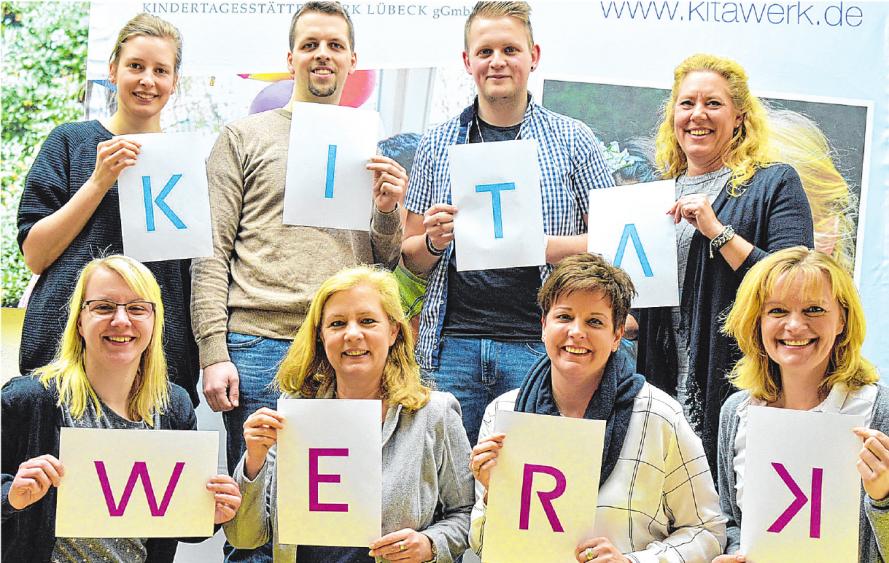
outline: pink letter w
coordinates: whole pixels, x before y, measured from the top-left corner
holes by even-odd
[[[185,462],[176,462],[159,507],[156,500],[147,468],[146,462],[140,461],[135,462],[118,504],[116,506],[104,463],[100,461],[94,461],[100,483],[110,516],[115,517],[123,516],[136,484],[137,479],[141,479],[150,512],[153,517],[160,517],[164,516],[184,467]]]

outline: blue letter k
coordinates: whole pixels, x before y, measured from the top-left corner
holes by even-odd
[[[186,229],[187,227],[173,211],[164,201],[182,176],[181,174],[174,174],[157,196],[152,202],[151,181],[149,176],[142,176],[143,191],[143,195],[146,217],[146,223],[147,231],[151,232],[156,230],[155,224],[153,204],[157,206],[167,217],[177,229]]]

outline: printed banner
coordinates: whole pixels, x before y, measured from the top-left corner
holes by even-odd
[[[284,428],[278,434],[277,482],[278,530],[279,541],[284,544],[331,546],[367,546],[381,535],[382,473],[381,402],[377,400],[279,399],[278,410],[286,420]]]
[[[783,563],[789,561],[805,561],[809,563],[824,563],[840,561],[856,561],[858,557],[860,478],[855,465],[862,441],[850,429],[864,425],[864,416],[839,415],[763,407],[748,407],[747,447],[743,493],[743,512],[740,552],[756,563]]]
[[[457,271],[544,265],[546,248],[537,156],[537,141],[530,139],[522,140],[456,145],[449,147],[452,201],[459,210],[454,219],[456,261]]]
[[[629,274],[638,293],[632,304],[637,308],[679,305],[675,227],[672,216],[665,213],[675,201],[675,189],[673,179],[590,191],[589,198],[588,233],[588,248],[590,252],[601,254],[615,265],[622,268]]]
[[[378,112],[322,104],[294,103],[288,154],[283,219],[284,224],[299,225],[369,231],[373,205],[373,174],[365,168],[369,161],[375,154],[380,121]]]
[[[123,170],[118,178],[118,187],[123,246],[126,255],[143,262],[204,257],[213,255],[210,205],[205,164],[211,145],[207,137],[193,133],[130,134],[122,136],[139,143],[141,147],[136,164]]]
[[[539,563],[561,563],[572,561],[575,548],[583,540],[593,537],[606,421],[569,418],[505,411],[496,413],[495,426],[498,432],[506,433],[507,437],[491,475],[486,517],[483,562],[532,561]]]
[[[61,428],[60,459],[65,469],[58,491],[55,533],[57,537],[112,538],[192,537],[208,537],[213,535],[215,502],[213,493],[207,490],[206,485],[217,472],[219,440],[217,432],[195,431]]]

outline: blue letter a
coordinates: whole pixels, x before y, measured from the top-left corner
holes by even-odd
[[[634,248],[641,265],[645,277],[653,277],[653,273],[640,239],[635,224],[630,223],[625,225],[618,248],[615,255],[613,266],[620,267],[624,256],[628,240],[631,238],[633,243]]]

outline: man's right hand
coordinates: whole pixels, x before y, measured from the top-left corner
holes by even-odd
[[[205,397],[211,409],[216,412],[229,411],[239,406],[239,376],[236,366],[230,360],[210,365],[203,369],[203,388]]]

